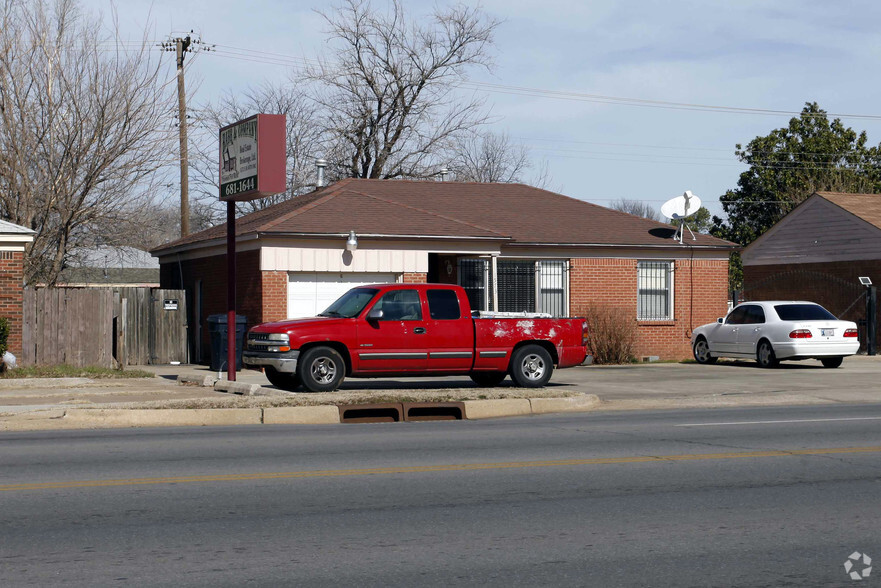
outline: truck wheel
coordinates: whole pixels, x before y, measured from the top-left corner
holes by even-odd
[[[297,374],[281,372],[272,367],[268,366],[264,368],[264,374],[272,385],[280,389],[288,391],[293,391],[300,387],[301,382]]]
[[[507,376],[507,372],[477,372],[470,374],[471,379],[479,386],[484,387],[494,387],[500,384]]]
[[[304,388],[311,392],[327,392],[332,391],[339,387],[345,375],[345,362],[340,354],[330,347],[321,346],[311,348],[302,354],[298,363],[297,371]]]
[[[538,345],[526,345],[514,351],[511,364],[511,376],[516,385],[520,387],[542,387],[550,380],[554,367],[550,354],[542,347]]]

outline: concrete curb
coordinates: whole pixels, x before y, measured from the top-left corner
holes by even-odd
[[[327,405],[320,406],[284,407],[267,408],[263,409],[263,424],[340,424],[340,414],[337,406]]]
[[[468,400],[464,401],[466,418],[469,420],[513,416],[524,416],[532,413],[530,399],[524,398],[522,399]]]
[[[340,414],[338,405],[250,408],[172,409],[56,408],[15,413],[0,419],[0,430],[11,431],[21,430],[150,427],[254,425],[265,424],[340,424]],[[595,395],[590,394],[576,397],[469,400],[464,401],[466,419],[470,420],[566,412],[588,411],[610,409]],[[220,381],[215,386],[234,393],[253,395],[285,395],[289,394],[270,388],[262,388],[258,385]]]
[[[594,410],[600,403],[600,399],[597,395],[590,394],[578,397],[550,398],[530,398],[531,414],[542,414],[562,412],[577,412]]]
[[[177,381],[179,385],[196,385],[204,387],[214,387],[218,379],[215,377],[210,375],[194,374],[183,374],[178,376]]]

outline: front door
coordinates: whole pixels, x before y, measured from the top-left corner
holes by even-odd
[[[744,327],[747,306],[742,305],[735,308],[725,319],[724,323],[717,325],[714,330],[709,342],[711,351],[722,353],[736,353],[739,333],[740,329]]]
[[[388,291],[358,320],[357,335],[358,336],[354,370],[363,373],[417,372],[426,370],[428,362],[427,331],[418,290],[404,287]],[[374,320],[369,320],[365,317],[375,310],[382,310],[382,316]]]

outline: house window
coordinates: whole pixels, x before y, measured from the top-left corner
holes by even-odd
[[[672,320],[672,286],[673,262],[665,261],[640,261],[637,266],[638,276],[637,316],[638,320]]]
[[[545,312],[557,317],[566,315],[566,278],[567,262],[563,260],[543,260],[539,261],[499,259],[497,263],[498,287],[498,310],[502,312]],[[459,259],[459,283],[465,290],[472,308],[478,310],[489,310],[493,308],[492,299],[491,263],[484,259]]]

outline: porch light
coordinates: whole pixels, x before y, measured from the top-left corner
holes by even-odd
[[[349,232],[348,238],[346,242],[346,249],[351,252],[354,252],[357,248],[358,243],[356,235],[353,230]]]

